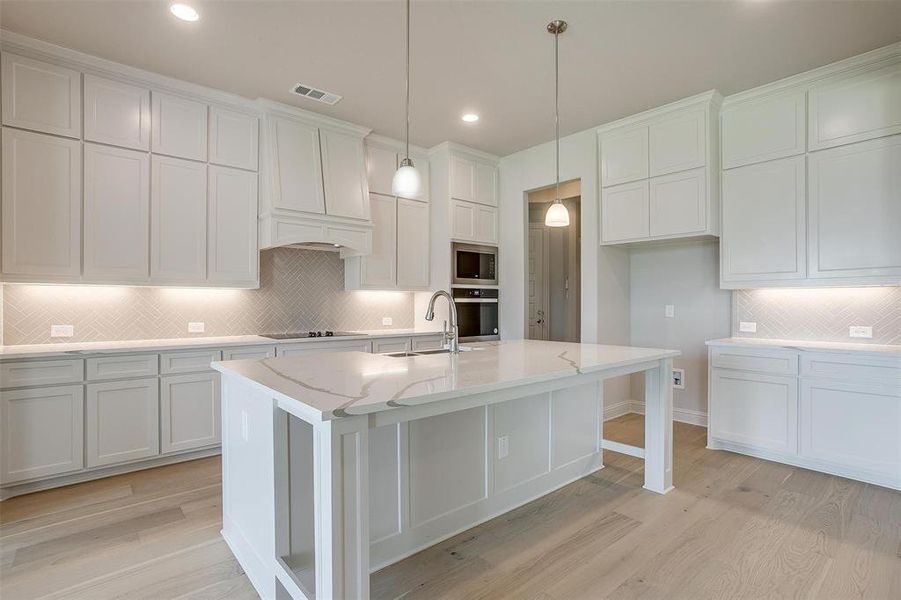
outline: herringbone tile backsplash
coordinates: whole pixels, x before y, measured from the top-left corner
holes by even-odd
[[[733,312],[732,327],[734,336],[747,337],[885,344],[901,344],[901,287],[868,287],[864,288],[778,289],[737,290],[733,294]],[[849,338],[848,330],[851,325],[873,326],[873,339]],[[740,320],[757,322],[757,332],[753,334],[738,331]]]
[[[58,286],[5,284],[2,292],[3,344],[11,345],[62,342],[105,341],[255,334],[282,331],[383,329],[382,317],[392,317],[392,328],[412,328],[414,324],[412,292],[344,291],[344,262],[333,252],[279,248],[260,253],[261,287],[253,290],[86,286]],[[72,324],[75,329],[73,338],[50,338],[50,324]],[[188,321],[204,321],[205,334],[187,334]]]

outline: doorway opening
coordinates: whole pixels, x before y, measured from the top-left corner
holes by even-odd
[[[527,212],[526,283],[527,308],[526,313],[526,339],[579,342],[581,338],[580,299],[580,258],[581,234],[580,211],[581,192],[580,179],[559,184],[561,199],[569,211],[570,225],[566,227],[547,227],[544,223],[545,213],[555,197],[555,186],[534,190],[526,193]]]

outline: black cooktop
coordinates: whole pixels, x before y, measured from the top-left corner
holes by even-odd
[[[279,340],[286,339],[315,338],[324,337],[354,336],[363,335],[356,333],[336,331],[330,331],[325,331],[290,332],[280,333],[261,334],[261,337]]]

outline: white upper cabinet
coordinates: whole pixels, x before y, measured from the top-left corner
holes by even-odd
[[[805,153],[806,143],[806,92],[794,90],[787,93],[744,102],[728,108],[724,108],[721,114],[722,148],[722,167],[726,169]]]
[[[362,287],[381,289],[390,289],[396,287],[396,274],[398,235],[396,213],[397,201],[394,197],[372,194],[370,199],[373,223],[372,254],[360,258],[361,264],[361,281]]]
[[[476,172],[475,201],[479,203],[494,206],[498,206],[498,170],[496,166],[483,163],[476,163]]]
[[[204,161],[207,159],[207,133],[208,109],[207,104],[186,98],[154,91],[152,95],[152,152],[182,158]]]
[[[719,235],[719,171],[715,154],[718,144],[717,114],[720,98],[714,90],[606,125],[598,130],[599,157],[602,186],[600,191],[601,244],[616,244],[701,236]]]
[[[648,125],[640,125],[621,128],[609,131],[599,136],[602,186],[612,186],[647,178],[649,173],[648,152]]]
[[[803,279],[806,273],[805,196],[805,157],[802,155],[728,170],[723,173],[723,189],[721,253],[721,286],[729,288],[752,287],[760,281],[782,281]]]
[[[701,167],[706,164],[707,113],[703,110],[694,110],[668,117],[650,124],[648,133],[649,175],[653,177]]]
[[[498,232],[499,225],[498,220],[498,212],[497,208],[481,205],[477,205],[475,209],[475,222],[474,227],[475,233],[473,241],[480,243],[495,245],[498,244],[499,237]]]
[[[4,51],[0,60],[0,69],[2,73],[2,123],[6,125],[69,137],[77,138],[81,137],[81,74],[75,70],[23,57]]]
[[[208,262],[208,278],[211,283],[224,285],[253,283],[257,280],[258,270],[257,225],[257,177],[255,173],[220,166],[210,165],[209,169]]]
[[[206,280],[207,238],[207,164],[167,157],[154,156],[152,161],[151,206],[151,278],[156,283],[202,282]]]
[[[84,145],[84,275],[86,279],[113,282],[145,282],[149,275],[149,260],[150,154],[141,152],[88,143]]]
[[[397,202],[397,288],[402,289],[425,289],[429,287],[430,273],[430,252],[429,205],[421,202],[400,198]]]
[[[79,278],[81,269],[81,198],[82,150],[80,141],[12,129],[4,127],[2,133],[2,268],[4,275],[19,275],[25,280],[70,280]]]
[[[890,65],[850,77],[841,76],[813,86],[809,92],[809,150],[815,150],[901,133],[901,60]]]
[[[651,178],[649,190],[650,224],[650,236],[669,236],[704,232],[707,228],[706,168],[701,168],[653,178]]]
[[[258,116],[227,109],[213,104],[209,110],[209,162],[215,164],[254,171],[258,170],[259,126]]]
[[[451,200],[450,210],[451,214],[451,228],[450,230],[452,239],[471,241],[475,239],[476,235],[476,205],[470,202],[455,200]]]
[[[327,214],[333,216],[365,220],[369,219],[368,187],[365,178],[365,159],[362,139],[358,136],[335,130],[320,128],[320,137],[322,160],[322,172]]]
[[[388,196],[393,195],[392,186],[392,180],[398,166],[398,156],[395,150],[367,143],[366,148],[366,157],[367,175],[370,192]]]
[[[476,198],[476,165],[474,161],[457,155],[452,155],[450,159],[450,196],[454,199],[474,202]]]
[[[84,79],[84,140],[103,143],[133,149],[146,151],[150,149],[151,113],[150,89],[117,81],[85,74]]]
[[[272,146],[272,202],[274,208],[318,214],[325,214],[319,132],[317,127],[292,119],[272,115],[269,119],[269,133]]]
[[[602,224],[602,237],[605,242],[613,242],[630,241],[649,238],[650,232],[649,184],[646,180],[621,185],[603,190],[603,196],[601,220]]]
[[[844,146],[809,154],[809,254],[810,278],[825,278],[884,276],[901,276],[901,135]]]

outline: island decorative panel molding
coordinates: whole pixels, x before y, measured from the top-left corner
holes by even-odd
[[[3,344],[10,345],[64,342],[109,341],[255,334],[282,331],[384,329],[381,317],[392,317],[392,328],[412,328],[414,324],[412,292],[344,291],[344,265],[338,254],[331,252],[280,248],[262,252],[260,262],[260,289],[199,289],[142,287],[5,284],[2,292]],[[74,338],[50,338],[51,324],[74,324]],[[204,321],[204,334],[188,334],[187,322]]]
[[[736,290],[733,294],[733,335],[740,337],[891,344],[901,344],[901,287],[863,287],[865,288],[767,289]],[[872,326],[874,338],[850,338],[848,328],[853,325]],[[752,334],[738,331],[740,321],[757,322],[757,332]]]

